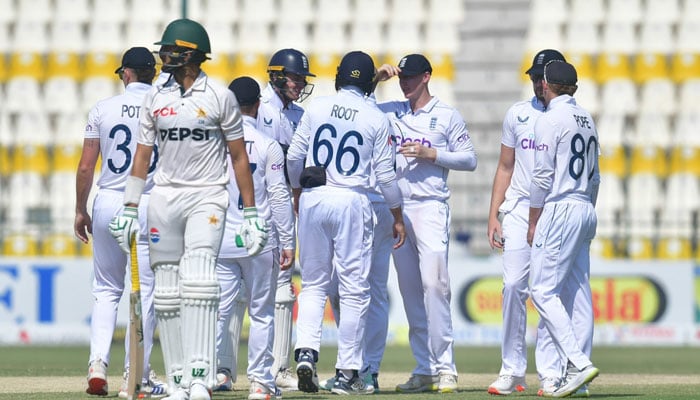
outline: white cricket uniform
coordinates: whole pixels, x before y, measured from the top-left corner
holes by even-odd
[[[505,241],[503,255],[503,319],[502,364],[499,375],[525,376],[527,367],[526,324],[527,313],[526,302],[529,295],[529,283],[531,248],[527,241],[527,237],[530,201],[530,184],[534,163],[535,141],[534,124],[544,111],[544,106],[534,95],[530,100],[515,103],[507,112],[503,122],[502,145],[515,149],[515,161],[510,182],[505,194],[505,198],[499,209],[502,214],[502,230]],[[562,363],[558,353],[552,342],[548,332],[541,321],[538,326],[535,356],[537,369],[540,379],[561,377]],[[565,304],[572,304],[567,309],[574,321],[585,321],[592,318],[590,285],[586,284],[579,289],[562,291],[561,296]],[[588,336],[583,334],[589,324],[579,324],[575,323],[579,338],[589,337],[585,342],[592,340],[592,330]],[[590,355],[590,345],[584,346]]]
[[[152,87],[148,84],[133,82],[126,86],[125,93],[99,101],[90,111],[84,135],[85,139],[100,139],[101,171],[96,183],[98,188],[92,210],[94,280],[92,293],[95,299],[91,319],[91,341],[90,360],[101,359],[109,364],[111,344],[116,322],[117,308],[125,287],[125,279],[129,259],[107,229],[113,216],[121,214],[126,177],[130,174],[139,126],[139,115],[143,98]],[[150,354],[153,346],[153,335],[155,328],[155,316],[153,306],[154,275],[149,262],[146,216],[153,172],[157,158],[156,152],[146,183],[139,210],[139,221],[141,228],[137,245],[141,290],[144,331],[144,379],[148,379]],[[125,367],[129,365],[128,351],[125,358]],[[126,349],[130,335],[126,335]]]
[[[590,265],[590,245],[596,230],[597,221],[594,205],[600,180],[598,163],[599,145],[595,124],[590,114],[576,104],[575,99],[568,95],[561,95],[551,100],[546,111],[535,123],[535,161],[530,192],[531,207],[543,209],[534,234],[531,261],[531,293],[533,302],[556,347],[563,359],[567,359],[581,370],[591,364],[589,356],[582,351],[584,347],[578,337],[582,333],[585,338],[592,336],[593,320],[581,321],[575,326],[571,319],[570,312],[572,305],[559,295],[564,290],[588,285]]]
[[[209,387],[213,386],[216,363],[216,314],[219,298],[219,285],[214,264],[222,241],[229,196],[226,186],[230,180],[227,162],[227,142],[243,138],[241,115],[234,94],[227,88],[209,80],[205,72],[201,72],[192,85],[186,92],[173,78],[155,88],[145,98],[141,115],[139,145],[158,146],[159,158],[148,213],[151,264],[155,271],[156,283],[155,287],[156,315],[160,324],[162,345],[169,383],[184,388],[197,381]]]
[[[477,157],[463,119],[457,110],[441,102],[437,97],[433,97],[423,108],[413,112],[408,101],[379,102],[378,107],[390,117],[397,147],[412,141],[436,149],[437,157],[435,162],[397,155],[396,160],[397,175],[404,200],[404,221],[406,225],[406,243],[392,252],[409,328],[409,340],[417,365],[412,373],[425,375],[456,374],[453,352],[452,321],[450,307],[451,296],[448,269],[450,210],[447,201],[450,195],[446,180],[449,170],[475,170],[477,163]]]
[[[216,258],[223,233],[223,223],[229,200],[225,185],[229,182],[226,143],[243,137],[242,124],[235,97],[228,89],[210,81],[205,73],[201,72],[191,88],[181,95],[181,86],[172,78],[146,96],[141,117],[141,132],[138,143],[147,146],[158,145],[159,163],[154,178],[155,187],[152,192],[148,218],[152,264],[163,262],[178,262],[183,252],[198,249],[205,250]]]
[[[227,186],[231,200],[226,216],[226,226],[222,245],[217,262],[217,273],[221,287],[221,299],[217,327],[217,350],[221,365],[231,365],[233,352],[225,346],[231,346],[231,338],[228,328],[235,299],[239,296],[242,282],[248,300],[248,312],[250,319],[250,332],[248,342],[248,379],[261,383],[270,388],[275,386],[275,374],[271,370],[273,362],[272,348],[274,328],[273,324],[275,291],[278,269],[274,260],[279,258],[277,238],[272,235],[260,254],[249,257],[246,248],[237,246],[236,237],[244,221],[239,191],[234,177]],[[284,155],[279,144],[256,129],[254,117],[243,116],[245,141],[254,183],[256,203],[259,217],[267,219],[276,228],[284,248],[294,248],[294,222],[289,190],[284,176]],[[233,176],[233,168],[229,164],[229,173]]]
[[[286,107],[272,85],[268,83],[261,93],[260,105],[258,110],[256,127],[262,132],[272,138],[280,144],[285,152],[288,148],[295,130],[298,125],[304,110],[294,102],[290,102]],[[278,275],[276,299],[277,306],[276,310],[275,341],[273,348],[275,359],[273,370],[288,370],[289,364],[292,335],[293,306],[296,300],[292,280],[294,268],[290,268],[284,271],[280,270]],[[270,236],[277,235],[274,225]]]
[[[298,301],[297,338],[295,349],[309,348],[318,351],[320,347],[322,323],[326,299],[332,289],[331,277],[334,267],[338,278],[340,320],[338,324],[338,354],[336,369],[360,370],[363,365],[363,345],[367,311],[370,300],[370,290],[367,278],[370,271],[373,234],[373,212],[367,195],[372,169],[385,196],[393,196],[399,204],[389,204],[391,208],[400,206],[400,198],[396,184],[389,143],[389,122],[376,107],[367,103],[359,89],[351,86],[339,90],[336,95],[316,98],[310,103],[293,138],[287,155],[289,178],[293,188],[300,187],[299,178],[306,159],[306,166],[325,166],[326,185],[304,189],[300,197],[298,234],[299,238],[302,286]]]

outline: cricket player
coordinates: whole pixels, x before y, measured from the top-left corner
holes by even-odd
[[[545,109],[543,90],[544,65],[553,60],[565,61],[564,56],[557,50],[543,49],[534,56],[532,65],[525,73],[529,75],[533,87],[534,95],[530,100],[517,102],[509,108],[504,118],[499,163],[494,177],[489,214],[487,234],[490,246],[494,248],[503,249],[503,299],[502,310],[503,316],[502,363],[498,379],[488,387],[489,394],[507,395],[513,392],[526,390],[527,349],[526,342],[527,317],[526,302],[529,295],[530,247],[526,240],[529,214],[529,188],[534,161],[535,144],[534,139],[534,124]],[[538,327],[536,347],[536,363],[542,387],[557,384],[561,376],[560,358],[544,325],[540,323]]]
[[[293,266],[295,249],[294,216],[289,192],[284,173],[284,155],[279,144],[255,128],[257,110],[260,104],[260,88],[256,81],[249,77],[240,77],[231,82],[229,89],[235,94],[243,115],[244,137],[253,175],[257,207],[261,217],[271,221],[277,232],[283,249],[280,256],[276,235],[271,236],[262,251],[254,256],[249,256],[238,235],[240,225],[244,222],[242,210],[238,200],[240,194],[234,181],[228,184],[228,190],[232,201],[228,208],[224,238],[217,262],[217,272],[221,286],[221,296],[217,332],[217,349],[221,365],[231,365],[233,352],[224,347],[232,345],[229,324],[233,307],[240,291],[245,290],[250,320],[250,332],[248,342],[248,365],[247,374],[250,381],[249,400],[267,400],[272,396],[280,396],[276,389],[272,350],[274,330],[273,322],[275,303],[275,290],[279,268],[286,271]]]
[[[573,96],[577,88],[577,73],[572,65],[562,61],[553,60],[545,65],[543,90],[546,110],[535,123],[535,151],[533,175],[530,187],[530,205],[527,241],[531,246],[531,294],[533,302],[561,357],[566,359],[566,373],[554,391],[543,391],[543,395],[549,397],[568,397],[598,376],[599,372],[583,349],[576,336],[592,332],[593,318],[575,325],[570,314],[571,304],[566,304],[560,293],[567,288],[589,285],[590,257],[590,246],[596,230],[597,220],[594,206],[596,202],[600,178],[598,161],[599,145],[595,124],[590,114],[577,104]]]
[[[127,179],[123,202],[125,211],[111,221],[110,229],[122,248],[128,247],[128,236],[138,228],[137,211],[154,147],[158,147],[159,159],[148,209],[148,224],[150,261],[155,274],[155,306],[170,392],[169,400],[209,400],[216,370],[216,319],[219,301],[219,286],[215,266],[223,235],[229,196],[226,186],[230,180],[226,159],[228,148],[243,207],[244,222],[239,233],[249,255],[255,255],[263,249],[267,240],[267,222],[257,214],[252,178],[244,140],[240,113],[234,93],[208,79],[201,66],[210,51],[209,37],[203,26],[190,19],[178,19],[168,24],[158,42],[163,71],[170,74],[170,79],[147,94],[142,105],[138,143],[131,175]]]
[[[286,155],[293,134],[304,111],[297,103],[304,100],[312,93],[314,85],[307,81],[307,77],[316,77],[309,70],[308,57],[298,50],[289,48],[275,52],[269,62],[267,70],[270,81],[262,92],[260,104],[257,111],[256,124],[257,129],[277,141]],[[292,285],[293,268],[279,271],[275,302],[275,330],[273,350],[275,360],[273,368],[276,373],[276,386],[284,391],[297,390],[298,383],[290,367],[290,359],[293,322],[293,309],[296,298]],[[231,333],[232,365],[219,365],[216,390],[230,390],[236,378],[236,356],[245,309],[246,299],[241,295],[234,304],[230,328]],[[291,249],[282,248],[283,252]]]
[[[127,262],[127,257],[109,233],[108,227],[110,219],[121,212],[125,183],[132,166],[132,156],[136,148],[136,138],[142,100],[151,87],[155,72],[155,59],[148,49],[141,47],[132,47],[124,53],[121,65],[116,71],[125,86],[125,93],[98,102],[89,112],[85,132],[85,137],[76,179],[76,212],[74,226],[75,235],[84,243],[89,243],[89,234],[93,235],[93,260],[94,270],[93,295],[95,299],[91,319],[91,339],[87,393],[93,395],[108,396],[107,367],[110,361],[110,349],[116,322],[118,305],[124,291]],[[145,215],[152,183],[153,168],[147,175],[141,206],[142,216],[140,222],[144,228],[139,232],[137,247],[140,271],[144,340],[144,372],[142,389],[154,396],[164,395],[166,386],[154,379],[149,363],[155,327],[155,316],[153,306],[153,274],[149,262]],[[98,190],[93,205],[92,218],[86,209],[98,157],[102,158],[100,175],[97,182]],[[125,359],[124,383],[128,376],[129,355],[127,351]],[[126,395],[126,385],[122,386],[118,395]],[[130,335],[126,335],[127,349]],[[150,164],[155,167],[155,157]]]
[[[298,233],[299,237],[302,287],[299,299],[295,353],[299,389],[306,392],[317,392],[319,387],[315,364],[318,360],[324,307],[331,288],[334,270],[338,280],[339,306],[337,372],[331,392],[338,394],[368,394],[375,390],[360,378],[359,371],[363,366],[363,341],[368,308],[370,300],[368,276],[370,270],[373,235],[373,211],[367,194],[372,170],[393,217],[393,234],[396,239],[395,247],[400,247],[406,238],[401,209],[402,202],[392,163],[388,120],[377,108],[366,101],[365,96],[373,92],[375,71],[371,56],[355,50],[344,56],[338,68],[336,78],[337,95],[316,98],[310,103],[292,140],[288,154],[288,169],[299,219]]]
[[[447,200],[451,194],[447,185],[447,177],[450,170],[473,171],[477,165],[477,157],[464,121],[458,111],[430,94],[428,86],[433,71],[429,60],[421,54],[411,54],[402,58],[396,67],[386,64],[379,69],[377,81],[383,81],[398,75],[400,86],[407,100],[378,103],[378,107],[388,115],[392,124],[399,154],[396,158],[396,171],[404,201],[404,216],[407,234],[406,245],[392,252],[405,311],[409,325],[409,341],[417,364],[407,383],[397,385],[396,390],[402,392],[419,392],[436,390],[442,393],[449,393],[457,389],[457,374],[453,352],[452,322],[450,307],[451,296],[448,269],[450,210]]]

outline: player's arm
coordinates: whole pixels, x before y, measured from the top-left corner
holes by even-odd
[[[284,156],[283,151],[280,145],[274,141],[270,141],[270,145],[267,152],[267,159],[265,175],[266,181],[266,190],[273,223],[277,230],[281,248],[280,261],[280,267],[283,271],[288,269],[294,264],[295,250],[294,213],[289,191],[284,174]]]
[[[381,126],[375,139],[372,156],[372,167],[376,180],[378,186],[394,218],[393,229],[393,237],[398,240],[394,245],[395,250],[404,244],[406,233],[402,210],[403,196],[397,183],[394,168],[393,156],[394,148],[393,144],[390,144],[389,135],[390,132],[388,120],[382,114]]]
[[[489,211],[487,235],[491,248],[503,248],[502,226],[498,218],[499,208],[505,199],[505,193],[510,183],[515,163],[515,149],[501,144],[500,154],[493,182]]]
[[[153,146],[144,145],[139,143],[134,154],[133,164],[130,176],[127,179],[125,190],[124,206],[137,207],[140,201],[140,197],[144,189],[153,150]]]
[[[242,138],[226,142],[227,144],[234,172],[236,182],[240,193],[244,208],[255,207],[254,188],[249,162],[245,146],[244,138]]]
[[[92,235],[92,221],[87,209],[87,203],[91,187],[93,183],[95,167],[100,153],[100,141],[96,138],[85,138],[83,144],[83,148],[76,175],[76,204],[74,226],[74,232],[77,238],[84,243],[89,243],[88,233]]]
[[[530,199],[529,226],[527,236],[527,241],[531,246],[534,237],[535,229],[545,203],[545,199],[551,190],[555,172],[555,160],[557,148],[557,144],[555,138],[555,130],[551,123],[547,121],[545,117],[540,117],[535,124],[534,130],[535,134],[535,141],[538,146],[548,150],[535,150],[534,166],[530,189]]]

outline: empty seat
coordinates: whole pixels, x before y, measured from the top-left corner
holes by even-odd
[[[153,43],[159,40],[162,34],[163,30],[159,21],[155,20],[137,20],[131,19],[125,24],[126,32],[126,43],[128,43],[127,48],[137,46],[149,48],[153,47]],[[139,7],[142,4],[151,4],[151,2],[139,2]],[[125,49],[120,51],[125,51]]]
[[[52,0],[22,0],[17,2],[16,17],[18,22],[22,23],[25,22],[34,22],[42,24],[47,24],[52,18],[53,9],[52,4]]]
[[[351,25],[349,41],[349,48],[356,49],[363,49],[374,58],[375,58],[384,53],[386,49],[384,38],[383,26],[381,23],[374,21],[356,21]]]
[[[350,0],[316,0],[316,8],[315,13],[325,22],[330,23],[334,23],[342,25],[346,24],[349,22],[352,15],[352,9]]]
[[[673,32],[673,25],[670,23],[659,21],[654,21],[642,24],[639,41],[639,52],[650,53],[669,54],[673,52],[675,45],[675,38]]]
[[[20,20],[15,23],[14,28],[14,33],[10,45],[11,49],[16,52],[27,52],[44,53],[48,51],[49,47],[47,24],[43,22],[31,20],[29,21],[24,21]]]
[[[638,84],[642,84],[652,80],[667,80],[669,75],[669,67],[664,54],[658,53],[637,53],[634,57],[632,72],[632,77]]]
[[[55,14],[53,19],[55,23],[62,23],[66,22],[78,25],[85,23],[91,17],[90,8],[90,0],[55,0],[54,9]]]
[[[601,24],[606,13],[606,8],[603,0],[570,0],[570,4],[569,21],[585,21],[591,24]]]
[[[682,22],[678,26],[676,36],[675,46],[676,52],[683,53],[700,53],[700,43],[697,39],[700,35],[700,20],[691,20]]]
[[[424,49],[423,37],[420,29],[420,25],[409,21],[399,22],[393,21],[387,25],[386,41],[391,44],[391,51],[395,54],[399,54],[403,55],[413,53],[422,53]]]
[[[51,24],[50,32],[51,32],[49,40],[50,52],[54,54],[73,54],[77,56],[83,54],[86,50],[87,42],[82,23],[68,20],[59,20]]]
[[[86,118],[89,110],[99,101],[118,94],[123,91],[123,86],[116,78],[98,77],[92,77],[86,79],[81,85],[81,105],[80,109],[84,113]]]
[[[677,144],[672,148],[669,171],[669,175],[673,175],[684,174],[696,177],[700,177],[700,147],[685,143],[681,144]]]
[[[623,179],[628,175],[627,157],[625,149],[621,144],[615,145],[603,145],[601,142],[601,152],[599,156],[599,163],[600,173],[612,178],[612,177],[616,177],[617,180]]]
[[[0,25],[4,25],[8,23],[15,22],[17,13],[17,8],[14,0],[0,0],[0,10],[2,10],[2,13],[0,13]]]
[[[678,112],[681,114],[696,113],[700,113],[700,79],[693,79],[680,83],[678,90]]]
[[[91,21],[90,26],[99,25],[104,23],[111,24],[120,24],[126,21],[128,13],[127,8],[128,2],[124,1],[104,0],[92,0],[92,4]]]
[[[17,51],[10,54],[9,65],[7,76],[7,81],[17,78],[30,78],[39,82],[43,82],[46,77],[46,64],[43,56],[41,53],[28,51]]]
[[[542,23],[531,20],[527,33],[526,44],[525,43],[526,53],[530,54],[528,58],[526,55],[527,63],[527,68],[523,69],[524,72],[532,63],[532,59],[537,52],[544,48],[559,49],[564,47],[564,43],[561,25],[550,23]]]
[[[206,28],[211,40],[212,54],[223,53],[230,56],[239,50],[237,38],[232,24],[227,22],[215,20],[206,22]]]
[[[530,3],[530,12],[529,14],[532,22],[536,24],[543,23],[556,25],[560,25],[567,21],[569,14],[569,8],[567,0],[532,0]]]
[[[4,106],[6,111],[13,114],[32,111],[40,111],[44,109],[43,95],[40,82],[32,77],[20,77],[8,80],[5,86],[5,92],[6,100]]]
[[[343,25],[336,24],[331,22],[321,21],[313,25],[311,46],[314,53],[346,54],[346,46],[348,39]]]
[[[599,30],[598,26],[588,21],[576,20],[567,24],[565,32],[564,51],[568,53],[597,54],[600,50],[600,43]]]
[[[427,22],[432,23],[441,23],[457,25],[461,23],[464,19],[464,8],[462,0],[428,0],[428,7]],[[554,3],[552,0],[550,3]]]
[[[425,27],[425,42],[430,44],[429,48],[431,52],[442,53],[453,55],[457,55],[459,48],[459,39],[458,25],[454,24],[434,22],[428,22]]]
[[[632,149],[630,164],[630,173],[632,177],[640,175],[649,176],[656,178],[655,182],[664,177],[668,174],[668,164],[665,149],[659,146],[648,145],[645,143],[638,143]]]
[[[597,235],[609,238],[613,238],[618,236],[622,233],[620,228],[622,224],[623,213],[626,204],[622,178],[616,174],[606,173],[601,173],[601,181],[599,191],[599,195],[596,205],[596,212],[598,219]]]
[[[21,147],[28,145],[40,147],[51,146],[53,137],[48,114],[44,111],[26,111],[18,113],[13,131],[15,138],[15,145]],[[34,153],[27,153],[27,156],[32,158],[27,159],[28,164],[36,162]],[[32,151],[28,147],[25,151]],[[38,149],[35,151],[43,151],[43,149]],[[18,160],[16,155],[14,160]],[[41,157],[45,157],[42,153]]]
[[[236,77],[231,74],[232,70],[230,57],[224,53],[212,53],[211,59],[202,64],[202,68],[207,74],[211,78],[226,86]]]
[[[700,112],[692,112],[686,111],[677,115],[672,137],[673,146],[685,146],[700,147],[700,135],[697,134],[697,127],[700,126]]]
[[[695,79],[700,80],[700,54],[695,53],[677,52],[672,55],[670,75],[674,82],[679,83],[685,82],[687,80]]]
[[[656,79],[645,83],[640,86],[640,96],[639,111],[642,113],[657,114],[661,114],[668,117],[677,111],[676,90],[675,84],[669,79]]]
[[[648,113],[640,112],[636,117],[635,129],[631,133],[631,137],[627,138],[628,145],[637,146],[641,144],[651,147],[657,147],[664,150],[671,147],[672,141],[672,135],[670,125],[670,118],[666,115],[659,113]],[[665,158],[665,154],[662,156]]]
[[[601,83],[605,83],[610,80],[621,79],[627,80],[632,78],[629,56],[619,53],[603,53],[597,57],[595,68],[595,78]]]
[[[632,23],[620,22],[610,22],[603,25],[601,52],[608,53],[628,54],[626,55],[635,54],[638,50],[637,38],[636,34],[635,27]]]
[[[261,23],[270,24],[278,20],[277,7],[274,0],[241,0],[240,13],[238,20],[241,23]],[[231,7],[230,1],[227,1],[219,0],[221,12],[231,13]]]
[[[266,71],[268,62],[269,61],[266,55],[258,53],[247,53],[239,52],[233,59],[233,63],[231,71],[231,77],[249,76],[256,80],[263,88],[268,80]]]
[[[616,112],[608,112],[604,109],[596,120],[597,130],[599,133],[599,139],[601,148],[614,147],[622,146],[627,135],[626,117],[624,113]]]
[[[423,0],[403,0],[399,1],[392,1],[389,10],[389,23],[410,24],[420,24],[424,21],[426,14],[425,4],[424,4]]]
[[[115,20],[97,21],[93,20],[88,24],[87,45],[89,53],[100,53],[121,54],[125,51],[123,43],[124,35],[121,27],[121,23]],[[110,3],[118,3],[110,1]],[[112,70],[116,69],[117,65]]]
[[[645,7],[642,19],[643,23],[645,24],[657,22],[672,24],[676,23],[679,19],[680,15],[680,9],[678,0],[645,0]]]
[[[616,23],[620,22],[624,23],[635,24],[641,21],[643,12],[642,0],[608,0],[608,5],[605,20],[605,24],[612,23]]]
[[[38,239],[33,235],[22,233],[11,233],[4,236],[3,245],[3,255],[7,257],[35,257],[39,255]]]
[[[262,21],[242,21],[238,26],[236,43],[238,44],[238,53],[257,53],[263,55],[266,59],[268,55],[277,50],[272,41],[272,35],[270,25],[269,23]]]
[[[661,188],[660,180],[655,174],[641,173],[639,174],[632,174],[628,179],[627,208],[627,236],[629,237],[628,250],[629,256],[634,259],[642,259],[653,258],[655,254],[655,250],[653,246],[653,241],[656,235],[656,218],[663,196]]]
[[[633,81],[629,79],[614,79],[601,84],[600,88],[601,94],[601,109],[608,113],[628,115],[634,115],[638,110],[637,88]]]
[[[293,20],[285,20],[277,23],[276,26],[273,41],[279,48],[292,48],[299,49],[303,52],[310,48],[311,38],[309,27],[307,24],[301,24],[297,21]]]
[[[316,14],[316,11],[314,7],[313,0],[296,0],[294,1],[283,1],[279,2],[279,16],[283,19],[296,22],[296,23],[304,25],[312,22]]]
[[[592,78],[579,78],[577,85],[578,85],[578,89],[574,95],[576,102],[582,106],[593,115],[596,115],[599,111],[600,107],[598,85]]]
[[[700,22],[700,0],[682,0],[682,7],[680,13],[680,23],[691,22],[691,21]]]
[[[74,236],[68,233],[59,232],[55,232],[45,236],[42,240],[40,252],[41,256],[60,257],[74,257],[78,255],[77,240]]]
[[[82,146],[83,143],[85,127],[89,110],[75,109],[73,111],[57,114],[55,122],[56,128],[54,132],[54,137],[53,141],[55,146],[72,145]]]

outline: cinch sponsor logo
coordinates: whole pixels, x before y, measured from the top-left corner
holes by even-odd
[[[162,129],[159,130],[161,138],[161,140],[166,140],[181,141],[190,138],[195,141],[201,141],[210,139],[210,130],[197,128],[193,129],[187,128],[176,128]]]
[[[461,142],[465,141],[471,137],[466,133],[461,135],[457,138],[457,142]]]
[[[404,138],[403,136],[397,135],[393,135],[392,134],[391,139],[392,140],[400,146],[402,146],[407,143],[419,143],[424,146],[428,147],[432,147],[432,143],[428,140],[425,138]]]
[[[546,151],[548,150],[548,146],[546,144],[542,144],[538,145],[535,143],[534,139],[530,138],[525,138],[521,140],[521,148],[524,149],[528,150],[530,149],[538,151]]]
[[[282,163],[278,164],[272,164],[271,167],[272,170],[283,170],[284,168],[284,164]]]
[[[164,117],[168,116],[177,115],[177,113],[173,107],[165,107],[163,108],[157,109],[153,111],[153,116],[157,117],[160,116]]]
[[[156,243],[158,243],[160,239],[160,234],[157,228],[156,229],[155,227],[150,229],[149,235],[151,242]]]
[[[591,279],[594,318],[596,323],[624,323],[628,322],[643,323],[657,322],[663,317],[667,306],[667,296],[661,287],[653,278],[644,276],[612,276]],[[485,276],[471,280],[459,292],[459,306],[462,317],[469,322],[489,324],[502,324],[502,293],[503,283],[501,276]],[[530,299],[527,299],[528,320],[530,325],[536,325],[539,317]]]

